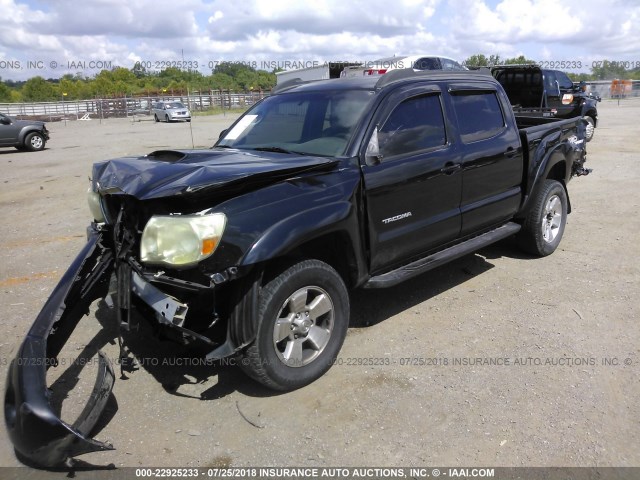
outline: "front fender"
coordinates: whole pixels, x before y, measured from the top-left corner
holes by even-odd
[[[5,395],[5,419],[9,436],[18,454],[36,466],[47,467],[57,467],[69,462],[72,457],[89,452],[113,449],[111,445],[94,440],[88,437],[105,407],[115,379],[113,369],[105,356],[99,351],[99,372],[90,399],[77,420],[71,425],[61,420],[51,407],[46,382],[46,371],[48,366],[55,365],[57,356],[80,320],[88,311],[93,300],[103,297],[107,292],[113,265],[112,251],[102,245],[102,234],[94,230],[89,240],[57,285],[30,329],[10,367]]]
[[[336,231],[345,230],[353,232],[349,222],[355,219],[355,207],[345,200],[298,212],[276,223],[264,232],[241,259],[238,266],[248,268],[249,274],[237,284],[237,298],[233,301],[234,307],[229,322],[226,342],[208,354],[206,359],[219,359],[230,355],[247,345],[255,338],[258,326],[258,307],[261,276],[258,269],[251,269],[255,265],[285,255],[297,247],[320,236]]]
[[[23,128],[19,132],[18,136],[18,140],[20,144],[24,144],[25,139],[28,134],[34,132],[41,132],[42,131],[35,126],[27,126]]]
[[[350,231],[346,224],[355,214],[354,206],[349,201],[339,201],[299,212],[276,223],[264,232],[243,257],[240,262],[240,266],[248,266],[272,259],[285,254],[302,244],[321,235],[344,229]]]

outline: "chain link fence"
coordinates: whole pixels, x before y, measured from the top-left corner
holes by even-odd
[[[215,109],[244,109],[252,105],[269,94],[268,92],[246,92],[242,93],[226,91],[212,91],[205,93],[192,93],[188,95],[170,95],[109,98],[101,98],[82,100],[63,100],[52,102],[9,103],[0,103],[0,112],[10,116],[48,121],[101,119],[130,117],[141,120],[150,115],[153,104],[159,101],[180,101],[194,113]]]

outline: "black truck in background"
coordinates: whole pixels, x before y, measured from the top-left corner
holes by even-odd
[[[491,73],[500,83],[504,89],[517,115],[552,116],[559,118],[583,118],[587,123],[585,140],[591,141],[597,124],[597,103],[601,99],[587,92],[585,83],[575,84],[564,72],[557,70],[543,69],[536,65],[502,65],[491,68]]]
[[[490,76],[464,72],[433,73],[398,70],[377,78],[365,77],[283,85],[240,117],[209,150],[157,151],[145,156],[121,158],[94,164],[89,199],[93,220],[88,230],[89,239],[40,312],[9,369],[4,409],[7,429],[17,452],[32,464],[47,467],[60,465],[83,453],[114,448],[89,437],[110,395],[115,376],[108,359],[100,353],[98,375],[90,401],[74,424],[63,421],[49,404],[45,374],[94,300],[109,296],[114,299],[114,320],[124,329],[143,319],[183,343],[207,347],[209,360],[235,355],[246,374],[272,389],[289,390],[305,386],[327,372],[339,353],[349,325],[349,290],[391,286],[514,234],[525,251],[536,256],[550,255],[559,245],[571,207],[567,187],[572,176],[585,174],[585,122],[580,119],[517,118],[500,83]]]

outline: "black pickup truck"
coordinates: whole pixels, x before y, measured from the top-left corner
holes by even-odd
[[[584,120],[515,118],[502,86],[490,76],[465,72],[435,73],[398,70],[377,78],[340,79],[282,86],[239,118],[209,150],[157,151],[145,156],[121,158],[94,164],[89,199],[93,217],[86,244],[47,301],[10,366],[4,409],[9,434],[18,453],[35,465],[56,466],[79,454],[113,448],[88,436],[103,409],[114,382],[114,372],[104,355],[100,355],[98,379],[88,404],[75,424],[63,422],[50,406],[45,383],[47,366],[55,365],[60,350],[93,301],[108,296],[114,299],[114,320],[124,329],[144,319],[182,342],[208,346],[208,360],[239,355],[239,364],[253,378],[273,389],[288,390],[308,384],[327,372],[339,352],[349,325],[349,289],[389,287],[514,234],[526,251],[539,257],[553,253],[561,240],[570,206],[567,185],[572,176],[585,174]]]
[[[601,99],[591,93],[587,93],[584,82],[576,84],[564,72],[557,70],[543,69],[536,65],[504,65],[492,67],[491,72],[504,88],[517,116],[551,116],[559,118],[582,118],[587,122],[585,140],[590,141],[593,137],[598,120],[597,104]]]

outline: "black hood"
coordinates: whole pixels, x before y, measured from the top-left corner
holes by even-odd
[[[145,156],[137,157],[124,157],[94,164],[92,177],[95,190],[101,193],[124,193],[142,200],[180,195],[188,195],[197,192],[208,191],[249,179],[253,185],[257,181],[271,182],[286,178],[310,170],[329,168],[338,161],[330,158],[278,153],[235,150],[212,150],[171,150],[157,151]]]

